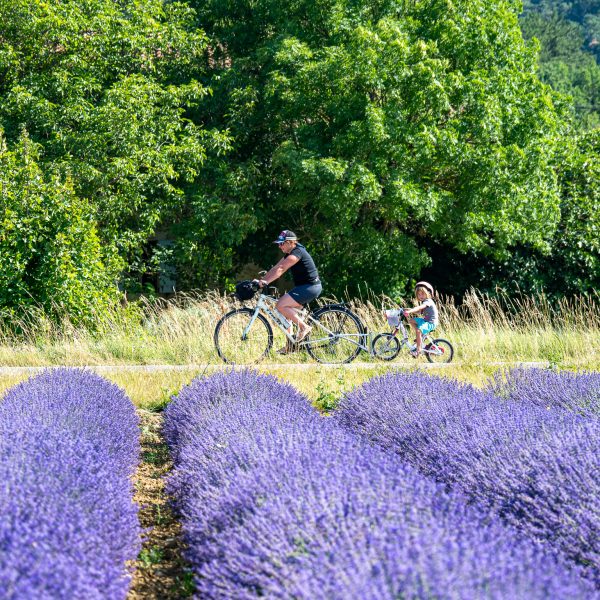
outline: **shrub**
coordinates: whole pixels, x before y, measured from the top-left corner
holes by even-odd
[[[11,389],[0,404],[0,558],[0,596],[19,599],[42,598],[126,598],[130,577],[125,562],[136,558],[140,545],[140,532],[130,478],[138,461],[139,449],[138,419],[132,404],[121,389],[96,375],[75,369],[60,369],[46,372]]]
[[[498,396],[514,402],[536,405],[546,408],[552,408],[557,407],[588,415],[600,415],[600,373],[587,372],[577,373],[552,371],[548,369],[520,368],[514,368],[505,373],[497,372],[489,383],[489,390]]]
[[[165,435],[174,455],[175,469],[167,485],[181,514],[188,548],[187,557],[195,571],[198,596],[204,598],[468,598],[472,597],[505,598],[590,597],[592,589],[536,545],[523,540],[493,517],[466,503],[460,494],[449,493],[390,454],[371,446],[339,428],[333,420],[319,416],[300,393],[273,378],[246,372],[232,372],[194,381],[165,410]]]
[[[392,374],[374,379],[344,397],[334,418],[340,425],[396,453],[424,473],[465,492],[470,498],[491,508],[507,522],[517,527],[532,539],[549,542],[572,560],[584,566],[589,577],[600,584],[600,559],[598,542],[600,534],[600,425],[597,420],[585,418],[566,411],[551,411],[530,403],[509,403],[493,395],[458,383],[415,373],[411,374]]]

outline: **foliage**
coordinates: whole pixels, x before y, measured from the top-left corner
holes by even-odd
[[[457,383],[417,373],[409,375],[392,374],[372,380],[343,398],[335,417],[344,427],[397,453],[424,473],[465,492],[472,500],[491,508],[505,520],[533,539],[551,544],[567,557],[585,568],[587,576],[598,585],[600,581],[600,563],[597,544],[600,525],[598,506],[600,487],[600,424],[596,418],[585,418],[560,409],[549,410],[538,403],[511,402]],[[567,397],[572,387],[568,374],[565,384]]]
[[[567,146],[568,152],[558,169],[561,189],[561,218],[553,250],[554,266],[552,274],[556,280],[564,282],[556,286],[560,292],[578,292],[600,288],[600,128],[578,137],[571,147]]]
[[[78,370],[61,369],[44,373],[11,389],[0,403],[0,513],[0,537],[2,544],[0,555],[0,595],[4,598],[126,598],[130,576],[126,562],[135,559],[140,547],[140,531],[130,478],[138,462],[139,446],[138,418],[132,404],[121,390],[101,377]]]
[[[549,12],[549,3],[544,3],[545,10],[534,10],[526,11],[520,21],[525,39],[536,38],[540,43],[539,66],[540,78],[558,92],[570,96],[575,124],[578,129],[587,130],[600,126],[600,66],[587,46],[584,28],[581,24],[571,20],[555,7],[554,12]]]
[[[435,598],[594,597],[593,589],[550,553],[515,534],[477,506],[468,506],[460,494],[449,493],[396,458],[341,430],[333,420],[321,418],[302,395],[275,379],[250,372],[231,372],[194,380],[165,410],[165,435],[174,455],[175,470],[168,486],[183,516],[189,557],[195,572],[198,595],[214,598]]]
[[[4,130],[9,150],[17,143],[23,128],[41,148],[38,167],[45,177],[58,173],[71,182],[73,196],[89,207],[99,238],[109,254],[117,253],[134,270],[146,239],[184,202],[182,183],[193,181],[208,152],[226,148],[228,137],[190,120],[186,113],[210,91],[198,81],[205,69],[206,40],[202,31],[194,26],[193,13],[185,3],[154,0],[115,2],[111,0],[70,0],[54,4],[39,0],[0,0],[0,21],[3,25],[0,41],[0,125]]]
[[[550,252],[541,252],[528,244],[518,244],[512,247],[511,256],[497,261],[475,253],[458,254],[446,245],[433,243],[430,248],[435,264],[423,272],[422,276],[438,283],[439,287],[447,292],[462,295],[465,289],[473,286],[492,293],[499,286],[510,294],[522,293],[533,294],[543,290],[553,298],[584,293],[593,293],[600,285],[600,128],[566,140],[557,158],[556,171],[561,192],[560,207],[560,220],[552,241]]]
[[[524,0],[523,4],[524,14],[535,13],[545,16],[559,16],[573,23],[581,25],[584,29],[586,42],[591,42],[600,35],[600,30],[598,27],[598,17],[600,17],[600,0]],[[591,43],[591,49],[596,49],[595,45]]]
[[[74,322],[92,323],[94,314],[115,303],[117,295],[116,279],[122,263],[104,251],[89,205],[77,196],[71,179],[64,179],[58,174],[45,174],[40,165],[39,149],[26,135],[22,135],[12,151],[7,150],[4,140],[0,139],[0,302],[4,317],[23,314],[30,307],[41,308],[46,314],[67,315]]]
[[[211,39],[215,54],[211,84],[214,94],[203,107],[217,128],[229,128],[235,140],[234,154],[227,158],[231,176],[203,190],[198,205],[204,206],[216,195],[235,205],[238,230],[239,259],[265,264],[276,257],[265,257],[264,246],[284,224],[300,234],[322,270],[328,292],[355,291],[364,280],[376,291],[401,291],[430,260],[423,247],[428,239],[446,242],[453,249],[503,256],[507,246],[519,240],[543,249],[559,217],[556,181],[550,164],[561,127],[560,103],[535,76],[535,51],[522,42],[514,2],[497,3],[435,0],[413,3],[388,2],[298,1],[283,9],[275,0],[260,0],[252,4],[209,1],[198,5],[199,18]],[[214,249],[212,241],[201,236],[201,240]],[[211,163],[214,174],[220,165]]]
[[[40,240],[72,228],[44,247],[46,267],[38,270],[35,257],[20,256],[19,242],[9,242],[2,260],[10,264],[4,277],[16,291],[0,296],[5,315],[34,304],[55,316],[66,312],[75,320],[86,319],[113,300],[117,272],[125,283],[167,261],[177,267],[177,289],[230,287],[234,274],[250,262],[266,268],[280,257],[268,242],[284,225],[298,232],[315,258],[329,294],[355,293],[364,283],[375,292],[402,293],[427,273],[453,275],[445,290],[462,292],[472,284],[488,290],[506,282],[528,289],[550,286],[559,295],[596,285],[597,258],[594,173],[598,142],[577,141],[572,154],[556,152],[571,145],[565,120],[575,107],[576,126],[588,130],[596,125],[600,69],[593,59],[599,0],[526,2],[521,24],[527,43],[519,30],[519,1],[449,0],[298,0],[283,6],[276,0],[165,2],[161,0],[67,0],[56,4],[38,0],[0,0],[0,129],[4,131],[3,159],[14,176],[26,155],[47,209],[36,208],[39,222],[58,221],[35,236]],[[176,242],[150,256],[144,247],[154,233],[168,231]],[[15,196],[17,183],[5,175],[2,195]],[[75,239],[90,238],[75,258]],[[18,201],[2,199],[11,212]],[[572,100],[552,92],[538,77]]]

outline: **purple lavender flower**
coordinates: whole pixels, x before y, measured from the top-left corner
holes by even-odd
[[[537,405],[546,408],[563,408],[582,414],[600,416],[600,373],[587,372],[573,373],[564,371],[560,372],[547,369],[536,369],[514,368],[505,373],[499,372],[491,380],[488,387],[491,392],[507,400]]]
[[[388,375],[371,380],[342,399],[334,420],[345,428],[399,455],[423,473],[466,493],[469,498],[490,508],[506,522],[518,528],[532,539],[550,544],[570,559],[584,567],[587,575],[599,586],[600,579],[600,422],[590,419],[562,410],[549,411],[533,403],[510,402],[469,386],[417,373]]]
[[[0,597],[13,599],[54,598],[77,599],[126,598],[130,577],[125,562],[136,557],[140,547],[140,531],[130,478],[139,458],[139,438],[138,419],[133,406],[125,394],[117,386],[94,374],[76,369],[62,369],[46,372],[11,389],[0,403]]]
[[[205,598],[398,598],[595,598],[594,588],[539,545],[526,540],[478,506],[468,504],[460,493],[450,493],[403,462],[394,454],[382,450],[341,429],[333,419],[320,417],[299,392],[275,379],[245,371],[216,375],[192,382],[165,410],[165,435],[174,455],[175,469],[167,484],[182,517],[188,548],[187,557],[195,571],[198,597]]]

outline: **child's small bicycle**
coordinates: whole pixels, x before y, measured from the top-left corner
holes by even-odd
[[[392,328],[392,331],[388,333],[381,333],[374,337],[372,341],[372,352],[377,358],[388,361],[393,360],[399,353],[401,348],[406,346],[409,351],[413,351],[416,347],[409,342],[407,330],[402,320],[405,313],[401,310],[386,310],[385,312],[388,322]],[[447,340],[440,338],[432,339],[429,333],[423,339],[423,343],[422,352],[430,363],[451,363],[454,353],[453,345]],[[399,330],[402,335],[402,340],[397,337]]]

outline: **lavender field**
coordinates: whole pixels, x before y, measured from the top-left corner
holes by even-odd
[[[0,402],[0,598],[123,599],[195,597],[199,598],[392,599],[600,599],[600,374],[517,369],[494,375],[483,389],[419,372],[392,372],[371,379],[343,395],[330,415],[321,414],[303,393],[274,377],[247,370],[224,372],[196,379],[182,388],[158,418],[174,466],[167,468],[165,500],[175,509],[172,519],[182,525],[161,538],[161,513],[140,524],[142,511],[133,499],[132,475],[140,486],[140,418],[126,393],[104,378],[78,369],[60,369],[37,376],[10,389]],[[183,558],[171,560],[171,571],[151,563],[165,551],[156,540],[179,536]],[[151,571],[168,573],[160,586],[144,580]],[[157,445],[144,450],[145,461],[156,455]],[[152,547],[148,528],[157,530]]]
[[[593,453],[600,438],[594,421],[559,408],[551,412],[533,405],[515,413],[509,400],[421,375],[381,377],[346,397],[334,418],[321,417],[297,391],[271,377],[239,371],[197,380],[183,390],[165,412],[165,434],[173,454],[175,467],[168,486],[180,512],[199,598],[598,598],[594,585],[597,544],[597,454]],[[437,439],[456,429],[452,457],[464,443],[465,464],[472,460],[496,470],[496,487],[472,469],[445,459]],[[509,439],[491,430],[495,406],[507,408],[498,429],[511,434],[521,427],[520,436]],[[500,492],[511,488],[514,468],[524,487],[510,499],[504,500]],[[478,437],[489,440],[488,447],[472,457]],[[535,480],[536,467],[557,471]],[[511,454],[519,443],[523,448],[521,463]],[[411,440],[403,444],[397,428],[407,437],[413,429]],[[475,418],[471,425],[466,419],[459,433],[460,419]],[[574,451],[581,453],[581,460],[572,461]],[[532,514],[522,514],[530,502]],[[488,430],[475,433],[488,422]],[[564,520],[564,528],[551,533]]]
[[[0,403],[0,599],[113,599],[126,598],[131,574],[125,562],[135,559],[140,547],[140,531],[130,478],[137,465],[139,456],[138,419],[132,404],[121,389],[96,375],[75,369],[62,369],[40,375],[11,389]]]
[[[582,567],[587,578],[600,586],[600,425],[598,414],[600,376],[596,374],[559,374],[541,370],[514,370],[504,380],[498,376],[486,390],[420,374],[383,376],[372,380],[343,398],[334,419],[341,427],[399,456],[422,473],[466,494],[470,501],[484,506],[532,540],[550,545],[574,565]]]

